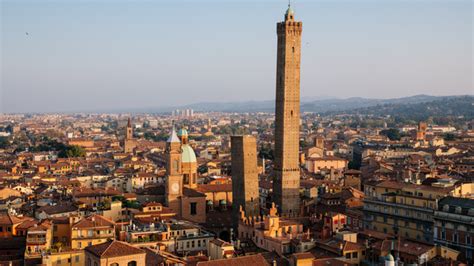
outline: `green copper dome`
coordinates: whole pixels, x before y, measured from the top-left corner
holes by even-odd
[[[179,137],[184,136],[188,136],[188,133],[186,129],[185,128],[181,128],[178,132],[178,136],[181,136]]]
[[[293,8],[292,10],[291,6],[289,6],[286,12],[286,15],[291,15],[289,14],[293,15],[294,13]]]
[[[181,157],[183,163],[188,163],[197,162],[196,156],[194,151],[191,146],[187,144],[183,144],[182,146],[182,150]]]

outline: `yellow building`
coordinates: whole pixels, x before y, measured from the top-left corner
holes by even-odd
[[[67,251],[56,252],[52,252],[48,253],[42,257],[42,265],[47,266],[62,266],[66,265],[71,266],[81,266],[85,265],[84,252],[84,250],[65,250]]]
[[[364,227],[368,229],[426,242],[433,243],[433,218],[434,212],[438,207],[438,200],[448,195],[455,196],[459,196],[461,190],[453,184],[438,185],[434,184],[430,186],[426,185],[418,185],[393,181],[383,181],[381,182],[371,183],[365,184],[364,190],[366,197],[364,200]]]
[[[125,242],[117,241],[108,241],[101,244],[90,246],[85,249],[85,256],[86,266],[146,266],[146,252],[139,248],[133,246]]]
[[[71,226],[71,248],[76,249],[82,249],[88,246],[94,245],[106,242],[111,239],[115,239],[115,226],[114,222],[107,219],[99,215],[91,215],[91,216],[83,218]]]
[[[306,168],[309,172],[314,173],[319,173],[324,170],[329,169],[342,170],[347,168],[348,162],[347,160],[340,158],[332,156],[324,156],[326,157],[318,158],[307,158],[306,161]]]

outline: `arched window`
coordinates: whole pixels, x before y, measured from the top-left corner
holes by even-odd
[[[92,264],[91,265],[91,260],[89,257],[87,260],[87,266],[91,266]]]
[[[114,263],[110,264],[110,266],[119,266],[119,264],[117,263]]]
[[[131,261],[126,265],[129,266],[137,266],[137,262],[135,261]]]

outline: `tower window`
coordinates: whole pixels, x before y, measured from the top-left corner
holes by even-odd
[[[292,47],[292,52],[295,53],[295,47]]]
[[[193,202],[191,203],[190,204],[190,214],[192,215],[196,215],[197,213],[197,202]]]

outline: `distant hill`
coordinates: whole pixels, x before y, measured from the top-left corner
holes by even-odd
[[[443,99],[451,99],[465,96],[440,96],[418,95],[408,97],[388,99],[374,99],[355,97],[344,99],[328,98],[317,100],[308,100],[302,99],[301,108],[302,112],[312,112],[325,114],[330,113],[334,113],[357,109],[386,105],[415,104],[423,103]],[[175,109],[193,109],[196,111],[207,112],[211,111],[224,112],[274,112],[274,100],[270,100],[266,101],[256,101],[234,102],[205,102],[192,104],[170,108],[163,108],[158,111],[165,112],[169,112]]]
[[[419,121],[428,119],[430,117],[438,118],[457,117],[463,116],[467,120],[474,119],[474,96],[466,95],[462,96],[438,97],[431,101],[413,102],[396,101],[372,106],[358,108],[342,111],[329,111],[323,114],[327,115],[347,113],[348,114],[356,114],[390,116],[403,120],[410,120]]]

